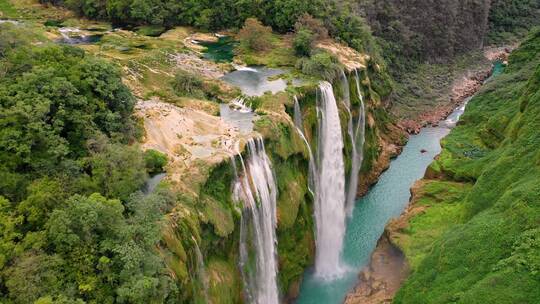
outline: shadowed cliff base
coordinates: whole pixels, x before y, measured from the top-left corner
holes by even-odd
[[[359,273],[359,283],[352,293],[347,296],[344,304],[372,304],[391,303],[394,296],[398,289],[409,273],[409,268],[404,255],[399,248],[395,246],[389,241],[387,236],[383,235],[379,241],[376,250],[372,253],[370,264]]]

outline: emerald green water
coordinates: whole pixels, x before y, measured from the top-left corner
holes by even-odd
[[[351,270],[340,279],[328,283],[313,276],[313,270],[308,270],[305,274],[297,304],[335,304],[342,303],[347,293],[355,286],[359,270],[367,264],[378,240],[384,231],[385,226],[391,218],[399,216],[408,204],[410,196],[410,189],[414,182],[423,177],[426,168],[441,151],[440,140],[449,133],[449,129],[444,127],[423,128],[420,134],[411,136],[401,155],[391,163],[389,170],[382,174],[378,183],[371,189],[367,195],[357,201],[353,214],[348,223],[344,242],[345,246],[342,255],[342,260]],[[428,151],[425,153],[421,153],[422,148]]]
[[[232,62],[234,55],[234,50],[236,43],[233,38],[225,36],[226,37],[220,37],[217,42],[200,42],[200,44],[206,48],[203,57],[206,59],[217,62]]]

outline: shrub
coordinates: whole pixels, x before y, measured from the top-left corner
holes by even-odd
[[[313,45],[314,41],[314,33],[307,29],[300,29],[296,34],[295,38],[293,42],[293,46],[295,51],[295,54],[299,56],[310,56]]]
[[[254,18],[248,18],[245,22],[243,27],[238,34],[238,38],[242,47],[243,48],[248,50],[261,51],[267,50],[271,45],[271,35],[272,31],[270,27],[264,26],[261,22]]]
[[[314,35],[313,39],[316,40],[324,39],[328,38],[328,31],[322,21],[313,17],[309,14],[305,13],[301,16],[300,16],[295,24],[295,31],[298,33],[303,30],[308,30]]]
[[[304,74],[317,77],[321,77],[325,80],[331,81],[337,78],[342,68],[337,58],[334,56],[326,52],[320,52],[309,58],[302,58],[297,61],[296,68],[302,71]]]
[[[175,75],[175,77],[172,82],[172,86],[174,91],[177,95],[182,96],[203,97],[204,95],[203,88],[204,84],[202,79],[198,76],[190,72],[183,70],[178,70]]]
[[[144,159],[146,168],[148,172],[148,173],[153,174],[161,172],[165,171],[162,169],[166,166],[167,162],[167,156],[164,154],[156,150],[150,149],[144,153]]]

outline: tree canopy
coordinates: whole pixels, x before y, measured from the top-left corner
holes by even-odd
[[[137,145],[132,144],[140,131],[133,117],[134,98],[127,87],[122,83],[120,74],[114,66],[84,53],[81,49],[44,43],[39,45],[30,44],[25,29],[5,24],[0,25],[0,303],[135,303],[164,302],[179,295],[176,287],[156,249],[159,245],[164,214],[170,209],[172,198],[164,189],[145,196],[140,192],[147,178],[147,171],[154,171],[167,162],[163,155],[153,155],[149,160]]]

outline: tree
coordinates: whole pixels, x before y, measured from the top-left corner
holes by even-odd
[[[94,183],[107,197],[114,198],[118,198],[125,201],[129,198],[130,194],[142,188],[147,177],[144,160],[138,146],[133,146],[127,147],[116,144],[106,145],[104,152],[94,154],[89,160],[89,165],[91,172],[91,178]]]
[[[197,75],[185,70],[180,69],[176,73],[174,79],[171,84],[174,91],[177,95],[182,96],[200,97],[200,98],[204,97],[203,86],[204,88],[204,83],[202,79]]]
[[[151,174],[153,174],[158,173],[163,171],[163,169],[167,163],[167,156],[164,154],[156,150],[150,149],[144,152],[144,159],[147,171]]]
[[[298,60],[296,65],[304,74],[314,76],[320,77],[326,80],[331,81],[335,80],[343,69],[338,59],[334,56],[326,52],[322,51],[309,58],[302,58]]]
[[[312,32],[310,30],[306,29],[300,29],[296,34],[295,39],[294,37],[293,45],[296,55],[301,56],[310,56],[314,41],[314,36]]]
[[[267,50],[271,45],[271,35],[272,31],[270,27],[264,26],[261,22],[254,18],[249,18],[245,21],[244,25],[238,34],[238,38],[240,41],[242,47],[247,50],[252,50],[257,52]]]
[[[319,19],[314,18],[314,17],[307,13],[305,13],[301,16],[300,16],[295,24],[295,30],[297,33],[303,30],[308,30],[314,35],[313,39],[317,40],[328,39],[328,31],[325,26],[323,22]]]

